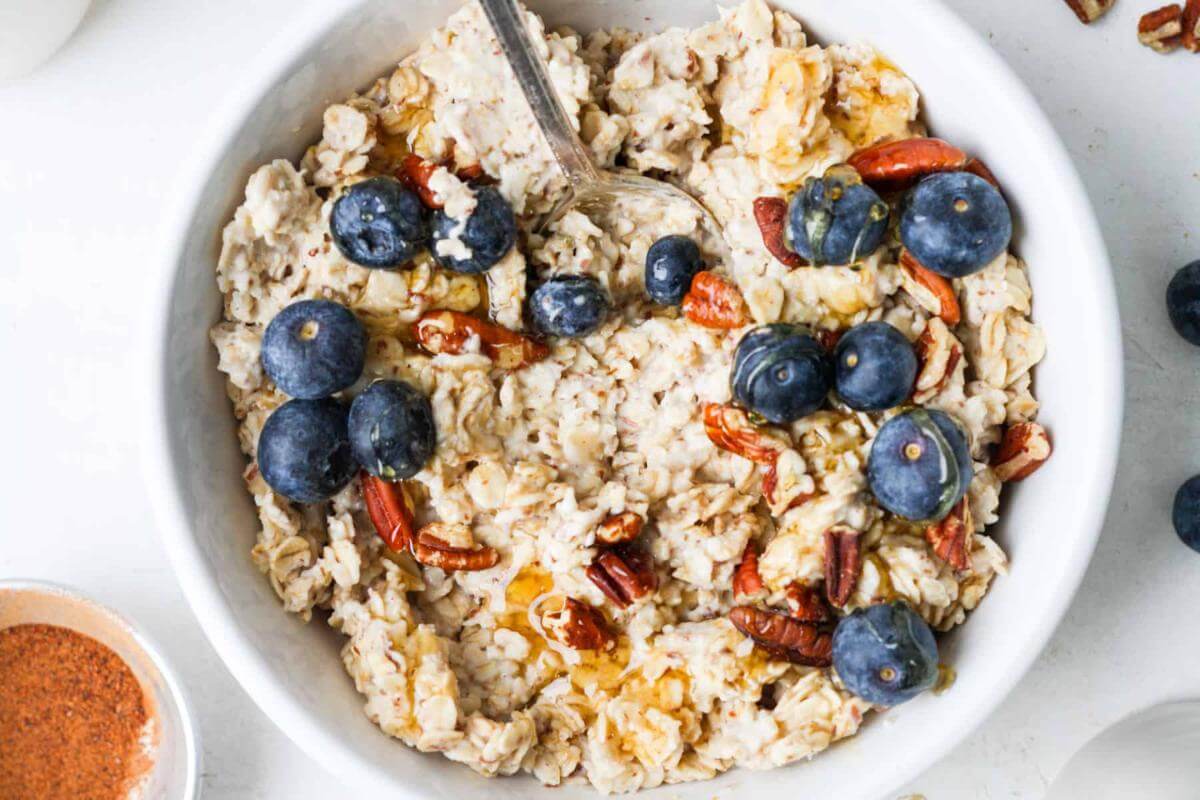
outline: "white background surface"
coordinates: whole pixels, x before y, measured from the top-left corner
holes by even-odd
[[[160,211],[171,197],[175,175],[209,110],[252,64],[257,45],[283,29],[298,0],[99,0],[61,53],[33,76],[0,85],[0,432],[0,497],[6,511],[0,534],[0,577],[44,578],[71,584],[136,618],[162,643],[187,683],[202,727],[206,799],[289,798],[347,797],[339,778],[311,765],[235,684],[203,637],[170,572],[142,489],[137,440],[139,404],[127,387],[137,385],[145,276],[161,267],[152,260]],[[1156,0],[1119,0],[1116,10],[1092,28],[1083,28],[1057,0],[1015,3],[950,0],[1028,82],[1069,147],[1097,210],[1113,260],[1125,329],[1127,411],[1120,470],[1103,537],[1080,594],[1046,652],[1004,706],[956,751],[905,790],[936,800],[1039,798],[1069,755],[1102,727],[1133,710],[1162,699],[1200,695],[1200,556],[1181,546],[1169,528],[1170,501],[1177,484],[1200,468],[1198,352],[1173,335],[1163,309],[1162,293],[1174,268],[1200,256],[1200,202],[1200,55],[1158,56],[1135,42],[1136,18]],[[1071,486],[1062,486],[1063,503],[1072,503]]]

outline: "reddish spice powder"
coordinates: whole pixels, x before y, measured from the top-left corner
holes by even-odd
[[[41,624],[23,624],[0,630],[0,800],[123,800],[146,768],[140,738],[149,716],[143,689],[130,669],[116,653],[96,640],[66,628]]]

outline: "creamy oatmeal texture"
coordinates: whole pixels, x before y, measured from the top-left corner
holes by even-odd
[[[729,367],[740,332],[706,329],[646,300],[641,282],[646,249],[668,232],[699,236],[695,215],[686,209],[632,209],[601,221],[570,213],[544,238],[530,234],[483,279],[441,270],[426,254],[401,271],[369,270],[346,261],[328,239],[328,216],[339,189],[368,175],[391,174],[409,151],[434,161],[480,166],[528,225],[559,198],[565,186],[476,4],[464,6],[389,75],[324,113],[324,133],[297,166],[279,159],[256,170],[225,236],[216,278],[225,298],[223,320],[211,331],[237,418],[242,449],[252,459],[264,420],[286,398],[262,375],[258,346],[266,322],[293,300],[324,296],[353,308],[370,334],[366,372],[348,396],[380,377],[406,379],[430,395],[438,429],[437,455],[409,483],[420,522],[461,523],[502,558],[490,571],[446,573],[387,550],[366,516],[356,481],[323,506],[299,506],[272,492],[252,463],[244,473],[262,524],[252,556],[288,610],[308,619],[315,609],[346,637],[341,656],[374,723],[412,747],[439,752],[487,776],[529,772],[547,785],[584,779],[606,793],[711,777],[735,765],[767,769],[807,757],[856,732],[870,706],[841,687],[833,671],[768,658],[728,622],[733,572],[747,543],[757,542],[765,587],[778,606],[789,583],[821,584],[825,530],[839,522],[863,531],[863,568],[847,610],[882,600],[904,598],[938,631],[959,625],[1006,567],[1005,554],[982,530],[996,520],[1001,483],[986,461],[1004,426],[1036,416],[1030,371],[1045,353],[1042,332],[1029,320],[1031,291],[1022,262],[1009,254],[955,285],[963,320],[952,329],[930,313],[927,293],[900,269],[894,238],[857,268],[787,268],[767,252],[751,211],[755,197],[789,195],[798,183],[879,140],[923,135],[915,86],[870,46],[811,44],[798,20],[750,0],[697,30],[671,29],[650,37],[617,29],[582,35],[528,18],[561,98],[597,162],[664,175],[703,199],[724,226],[728,254],[708,266],[738,285],[756,323],[788,321],[834,331],[877,318],[933,343],[915,400],[953,414],[967,429],[976,463],[968,498],[975,525],[971,569],[957,573],[934,556],[919,527],[884,514],[864,489],[870,440],[888,414],[855,413],[838,404],[794,423],[779,467],[782,501],[768,509],[757,464],[713,447],[700,421],[703,402],[729,402]],[[580,340],[552,340],[550,358],[517,370],[500,370],[481,351],[429,356],[414,345],[410,325],[431,308],[475,312],[520,330],[529,267],[539,276],[580,272],[599,279],[617,310],[598,331]],[[596,555],[595,529],[607,515],[628,510],[643,515],[660,588],[625,611],[615,607],[583,573]],[[546,600],[566,595],[602,609],[620,636],[613,652],[573,651],[543,635],[537,611]],[[456,215],[469,212],[473,198],[462,182],[443,168],[429,185]],[[786,512],[786,500],[806,492],[816,497]],[[655,222],[633,225],[634,212]]]

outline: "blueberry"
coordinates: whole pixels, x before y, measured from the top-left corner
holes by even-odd
[[[530,298],[530,314],[535,325],[546,334],[561,337],[582,337],[592,332],[604,321],[609,309],[609,302],[606,294],[598,282],[589,277],[573,275],[563,275],[549,279],[535,289]]]
[[[894,706],[906,702],[935,685],[938,679],[939,656],[937,643],[928,625],[906,602],[898,601],[888,604],[880,604],[856,610],[839,621],[833,637],[833,661],[838,677],[852,693],[875,705]]]
[[[1192,344],[1200,346],[1200,259],[1183,267],[1175,274],[1168,285],[1166,297],[1168,313],[1172,324],[1179,335]]]
[[[912,345],[896,328],[884,322],[868,322],[852,328],[840,340],[834,353],[836,391],[845,404],[856,410],[872,411],[892,408],[904,402],[911,393],[918,370],[918,362]]]
[[[269,416],[260,433],[257,451],[258,468],[264,480],[274,491],[300,503],[314,503],[327,500],[349,483],[356,471],[348,434],[346,407],[334,399],[292,399],[278,408]]]
[[[306,300],[293,303],[277,314],[268,325],[262,339],[261,358],[264,371],[280,390],[295,398],[312,399],[326,397],[351,385],[360,377],[364,366],[367,337],[362,325],[353,313],[343,305],[327,300]]]
[[[1172,519],[1175,530],[1180,539],[1187,545],[1196,551],[1200,551],[1200,476],[1195,476],[1183,483],[1177,491],[1174,499]]]
[[[370,474],[391,481],[409,478],[421,470],[432,456],[436,447],[436,429],[430,400],[422,393],[403,381],[381,380],[372,384],[354,399],[349,412],[349,428],[354,457]]]
[[[903,203],[899,229],[902,243],[923,266],[945,277],[959,278],[979,271],[1005,251],[1012,237],[1012,219],[1008,205],[998,190],[986,180],[967,172],[939,173],[925,178],[908,193]]]
[[[349,187],[334,203],[330,217],[330,232],[334,243],[343,256],[354,263],[371,268],[396,268],[413,258],[427,245],[429,238],[428,212],[418,196],[394,178],[382,176],[364,180]]]
[[[838,165],[828,169],[822,177],[810,177],[789,201],[787,233],[790,245],[795,252],[815,266],[856,264],[877,249],[886,231],[889,214],[888,206],[873,189],[863,183],[857,171],[847,165]]]
[[[464,222],[448,215],[442,209],[435,212],[433,218],[433,242],[432,251],[436,260],[444,267],[462,273],[475,274],[484,272],[503,258],[513,248],[517,235],[517,223],[512,207],[495,187],[482,187],[475,190],[476,207]],[[438,253],[437,242],[453,238],[457,231],[457,238],[472,252],[469,258],[460,258]]]
[[[915,408],[896,415],[882,426],[874,439],[868,459],[867,476],[870,487],[881,507],[897,515],[912,520],[934,520],[942,518],[965,494],[973,473],[966,433],[950,416],[938,410]]]
[[[738,403],[776,424],[786,424],[816,411],[824,402],[831,387],[833,369],[826,351],[803,327],[779,323],[758,327],[745,334],[737,345],[731,376],[731,392]]]
[[[680,235],[670,235],[656,240],[647,252],[645,266],[645,285],[647,294],[655,302],[664,305],[679,305],[690,286],[693,277],[702,267],[701,255],[697,244],[690,238]]]

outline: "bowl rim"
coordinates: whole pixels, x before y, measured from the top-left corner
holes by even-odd
[[[174,668],[162,647],[137,623],[112,607],[100,602],[71,586],[53,581],[37,579],[10,578],[0,580],[0,593],[11,591],[52,595],[78,603],[105,616],[118,627],[126,632],[147,657],[161,676],[170,700],[179,716],[182,725],[184,758],[187,770],[182,794],[169,800],[196,800],[200,795],[201,768],[202,754],[199,728],[181,678]]]
[[[182,191],[163,217],[154,264],[165,264],[148,280],[144,340],[141,447],[144,478],[172,567],[201,628],[223,662],[262,712],[312,759],[329,772],[358,785],[387,790],[394,796],[422,800],[426,795],[401,785],[333,732],[313,723],[306,708],[273,680],[270,666],[232,615],[184,513],[181,499],[184,488],[173,471],[168,436],[168,399],[164,381],[170,325],[170,298],[201,194],[210,173],[240,125],[252,114],[258,100],[286,77],[299,55],[318,43],[324,31],[345,15],[356,13],[364,0],[339,0],[307,7],[262,49],[243,80],[217,110],[180,172]],[[973,702],[963,702],[920,756],[873,778],[872,797],[902,786],[945,756],[995,711],[1034,664],[1062,620],[1081,583],[1101,533],[1115,481],[1124,409],[1124,376],[1120,318],[1111,263],[1092,204],[1067,149],[1030,90],[986,40],[941,0],[908,0],[909,12],[924,19],[926,28],[940,31],[976,60],[1023,113],[1022,122],[1046,148],[1047,160],[1057,166],[1057,174],[1045,176],[1058,183],[1075,214],[1077,243],[1101,284],[1095,287],[1098,318],[1117,334],[1093,343],[1106,372],[1091,378],[1097,395],[1110,401],[1099,411],[1105,422],[1093,437],[1091,484],[1076,484],[1081,496],[1099,501],[1081,504],[1079,529],[1093,532],[1077,538],[1054,595],[1037,618],[1030,621],[1022,649],[1012,652],[1005,678],[990,692],[980,692]]]

